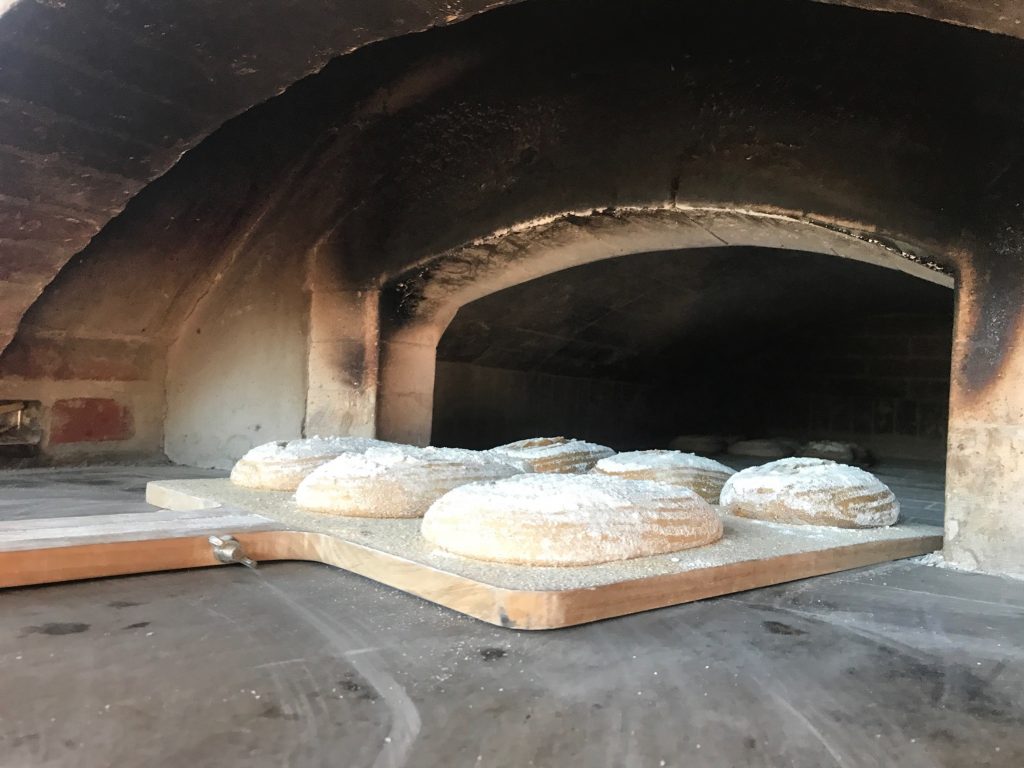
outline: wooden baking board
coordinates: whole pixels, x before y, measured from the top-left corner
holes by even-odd
[[[222,479],[150,482],[146,500],[164,510],[150,514],[97,516],[0,524],[0,586],[14,586],[219,564],[206,538],[211,534],[230,534],[240,541],[246,555],[256,560],[308,560],[333,565],[496,625],[528,630],[564,627],[930,552],[942,546],[941,529],[923,525],[899,525],[885,529],[854,531],[802,526],[782,526],[726,516],[724,538],[716,544],[682,552],[589,567],[537,568],[482,563],[434,550],[418,534],[419,520],[377,520],[365,518],[332,518],[303,512],[295,506],[291,494],[241,489]]]

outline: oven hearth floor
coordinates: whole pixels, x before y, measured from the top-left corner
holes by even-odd
[[[952,572],[904,560],[549,633],[518,632],[492,627],[348,573],[303,563],[272,563],[256,572],[228,567],[9,590],[0,595],[0,654],[5,676],[0,691],[0,743],[6,764],[28,767],[65,765],[324,766],[412,765],[551,766],[790,766],[816,768],[822,765],[1016,768],[1024,763],[1024,583],[1005,579]],[[140,511],[145,481],[198,476],[194,467],[124,467],[0,473],[0,518]]]

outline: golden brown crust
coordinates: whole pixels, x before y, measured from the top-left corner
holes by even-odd
[[[809,458],[795,458],[777,461],[737,473],[726,483],[721,496],[722,505],[727,512],[738,516],[778,523],[820,525],[844,528],[878,527],[894,524],[899,517],[899,503],[890,489],[869,473],[861,469],[825,460]]]
[[[364,437],[317,436],[308,438],[266,443],[247,452],[233,467],[230,477],[233,484],[256,489],[282,491],[295,491],[301,482],[314,470],[344,453],[361,452],[369,448],[393,445],[386,442]]]
[[[249,488],[282,491],[294,491],[306,476],[322,464],[335,457],[328,456],[302,461],[296,461],[285,464],[269,464],[265,462],[240,459],[231,470],[230,478],[232,483]]]
[[[605,446],[559,436],[526,439],[491,449],[493,453],[511,458],[521,463],[527,471],[538,473],[581,473],[589,471],[600,459],[613,455],[615,451]]]
[[[719,462],[694,454],[671,450],[647,450],[621,453],[598,462],[592,472],[598,474],[636,480],[643,480],[666,483],[695,491],[710,504],[718,504],[721,490],[728,479],[735,471]]]
[[[406,518],[423,516],[430,504],[449,491],[463,484],[507,477],[520,472],[520,468],[482,452],[454,449],[416,448],[408,446],[371,449],[362,454],[346,455],[320,467],[302,482],[296,493],[296,502],[305,509],[329,515],[383,518]]]
[[[714,473],[696,470],[689,472],[677,472],[669,474],[663,471],[649,469],[643,470],[608,472],[595,470],[607,475],[621,477],[626,479],[643,480],[667,483],[690,489],[696,492],[710,504],[718,504],[721,491],[730,475],[723,473]]]

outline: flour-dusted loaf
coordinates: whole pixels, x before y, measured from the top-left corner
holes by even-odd
[[[711,504],[718,504],[721,490],[727,480],[736,471],[721,463],[695,454],[669,450],[647,450],[620,453],[600,460],[591,472],[595,474],[611,475],[628,479],[657,481],[691,489]]]
[[[787,458],[738,472],[727,481],[721,493],[721,504],[728,513],[739,516],[787,524],[805,524],[851,528],[891,526],[899,518],[899,504],[891,490],[873,475],[861,469],[821,459],[807,458]]]
[[[760,439],[740,440],[730,444],[727,452],[732,455],[768,459],[776,459],[793,456],[798,447],[798,443],[784,438],[764,438]]]
[[[362,452],[369,448],[392,445],[383,441],[361,437],[316,437],[266,443],[250,450],[235,464],[230,476],[232,483],[245,487],[269,490],[294,491],[305,477],[318,467],[345,453]]]
[[[870,451],[855,443],[827,440],[818,440],[805,443],[797,451],[797,456],[826,459],[845,464],[849,464],[864,467],[871,466],[875,461]]]
[[[486,561],[539,566],[580,566],[660,554],[712,543],[722,537],[723,525],[715,510],[694,491],[666,484],[590,474],[527,474],[503,480],[462,486],[439,498],[426,513],[421,528],[424,538],[446,552]]]
[[[533,438],[522,440],[493,448],[490,452],[522,462],[528,471],[542,473],[586,473],[601,459],[615,454],[614,450],[605,446],[560,436],[556,437]]]
[[[386,447],[371,448],[362,453],[344,454],[316,469],[299,486],[296,492],[296,502],[305,509],[331,515],[383,518],[406,518],[422,516],[433,501],[454,488],[467,483],[509,477],[522,471],[521,467],[490,453],[460,449],[391,445]]]

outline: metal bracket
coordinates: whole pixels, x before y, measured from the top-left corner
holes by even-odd
[[[257,562],[246,556],[239,541],[232,536],[226,535],[210,535],[208,540],[212,547],[215,558],[223,564],[239,563],[253,569],[257,569]]]

